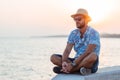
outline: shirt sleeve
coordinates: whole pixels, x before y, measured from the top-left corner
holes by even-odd
[[[94,44],[99,45],[100,43],[100,36],[98,32],[93,32],[90,34],[90,38],[88,39],[90,39],[89,44]]]
[[[68,41],[66,42],[73,44],[74,44],[74,35],[73,30],[68,37]]]

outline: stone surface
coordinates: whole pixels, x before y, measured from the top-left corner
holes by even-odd
[[[114,66],[112,67],[108,67],[99,69],[97,73],[84,76],[83,76],[79,74],[60,74],[56,75],[53,79],[52,77],[52,80],[120,80],[120,66]]]

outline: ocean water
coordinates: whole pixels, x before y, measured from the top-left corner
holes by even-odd
[[[63,52],[66,45],[67,38],[66,37],[62,38],[57,38],[53,37],[55,38],[0,38],[0,80],[52,80],[50,79],[56,75],[56,74],[52,72],[52,67],[54,66],[50,61],[50,56],[55,53],[59,53],[61,54]],[[105,67],[116,66],[120,66],[120,38],[101,38],[101,46],[100,63],[100,68]],[[73,50],[70,55],[72,58],[75,53],[74,50]]]

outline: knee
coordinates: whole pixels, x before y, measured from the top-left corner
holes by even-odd
[[[50,61],[53,62],[55,61],[56,55],[54,54],[52,54],[50,58]]]
[[[95,53],[91,53],[90,59],[91,60],[89,61],[94,63],[97,59],[97,55]]]
[[[96,53],[90,53],[92,54],[91,57],[91,61],[95,62],[97,60],[97,56]]]

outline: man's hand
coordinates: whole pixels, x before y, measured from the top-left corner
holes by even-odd
[[[68,72],[69,74],[72,69],[73,67],[71,64],[71,63],[68,63],[68,65],[66,69]]]
[[[62,70],[60,71],[67,73],[68,73],[67,68],[68,67],[68,63],[64,61],[62,64]]]
[[[61,71],[66,73],[70,73],[70,72],[73,67],[71,64],[72,63],[63,62],[62,65],[62,70]]]

